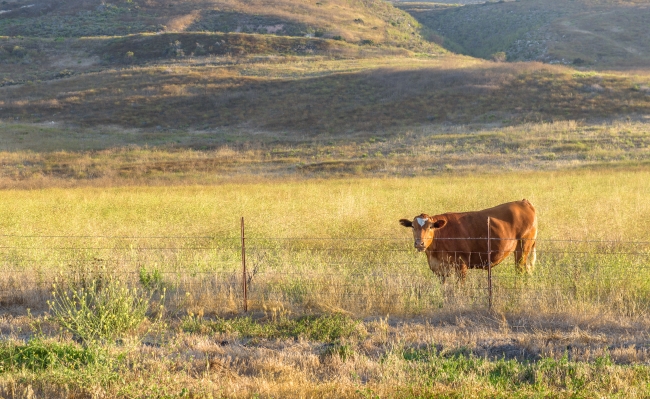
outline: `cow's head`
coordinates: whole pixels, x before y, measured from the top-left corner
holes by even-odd
[[[421,214],[413,219],[413,221],[402,219],[399,221],[402,226],[413,228],[414,242],[415,247],[419,252],[426,250],[433,242],[436,230],[446,226],[447,221],[443,219],[437,219],[435,220],[427,214]]]

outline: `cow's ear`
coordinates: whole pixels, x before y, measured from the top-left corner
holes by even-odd
[[[402,226],[407,227],[413,227],[412,225],[412,221],[405,219],[400,219],[399,222]]]
[[[444,227],[447,223],[447,221],[442,219],[438,220],[437,220],[433,223],[433,227],[436,228],[440,228]]]

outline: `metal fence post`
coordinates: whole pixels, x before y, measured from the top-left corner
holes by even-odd
[[[243,297],[243,308],[244,312],[248,312],[247,301],[247,279],[246,262],[245,239],[244,221],[244,217],[242,215],[241,220],[241,240],[242,262],[242,273],[243,281],[242,279]]]
[[[487,264],[488,272],[488,300],[489,310],[493,309],[492,308],[492,282],[491,259],[491,249],[490,226],[490,217],[488,217],[487,224],[488,231],[487,232],[487,254],[488,266]]]

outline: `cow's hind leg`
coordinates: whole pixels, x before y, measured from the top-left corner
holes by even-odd
[[[536,260],[535,238],[526,238],[524,239],[518,240],[516,248],[514,252],[515,256],[515,261],[518,272],[531,274],[533,272]]]

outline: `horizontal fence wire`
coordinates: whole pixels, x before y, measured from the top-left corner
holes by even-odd
[[[184,292],[201,287],[205,292],[230,290],[230,295],[241,299],[241,285],[247,283],[249,300],[270,300],[299,301],[308,296],[392,300],[408,302],[415,298],[421,306],[440,307],[447,295],[478,303],[487,303],[489,290],[485,264],[476,264],[477,270],[469,272],[465,282],[449,273],[453,283],[443,286],[428,268],[425,255],[414,250],[412,237],[245,237],[248,271],[242,276],[241,237],[213,235],[156,235],[148,236],[126,235],[40,235],[0,234],[0,308],[7,293],[27,291],[35,287],[49,287],[57,278],[70,281],[108,276],[122,276],[137,282],[156,274],[167,284]],[[636,309],[650,309],[650,279],[643,274],[650,271],[650,241],[634,241],[595,239],[536,239],[537,266],[530,274],[518,272],[510,265],[500,265],[492,270],[492,287],[495,303],[532,300],[564,303],[571,298],[586,298],[593,301],[620,300],[623,306],[632,301]],[[440,242],[479,242],[486,246],[488,238],[435,238]],[[471,253],[486,259],[507,251],[496,248],[489,251],[479,248]],[[462,251],[434,251],[430,254],[462,255]],[[490,237],[493,247],[500,241],[512,241],[518,239]],[[612,293],[630,289],[630,294],[617,297]]]
[[[76,239],[85,238],[108,239],[207,239],[219,241],[226,240],[239,241],[242,237],[236,236],[200,235],[195,236],[189,235],[153,236],[123,235],[44,235],[0,234],[0,237],[11,238],[53,238]],[[320,237],[316,236],[298,237],[246,236],[247,241],[261,240],[282,241],[355,241],[363,240],[386,241],[412,241],[411,237],[398,236],[392,237],[388,236],[366,237]],[[490,241],[535,241],[538,243],[571,243],[575,244],[582,243],[594,244],[601,243],[621,243],[633,245],[650,245],[650,241],[631,241],[616,239],[563,239],[543,238],[527,239],[503,237],[490,237]],[[436,237],[435,240],[441,241],[468,240],[488,240],[488,237]]]

